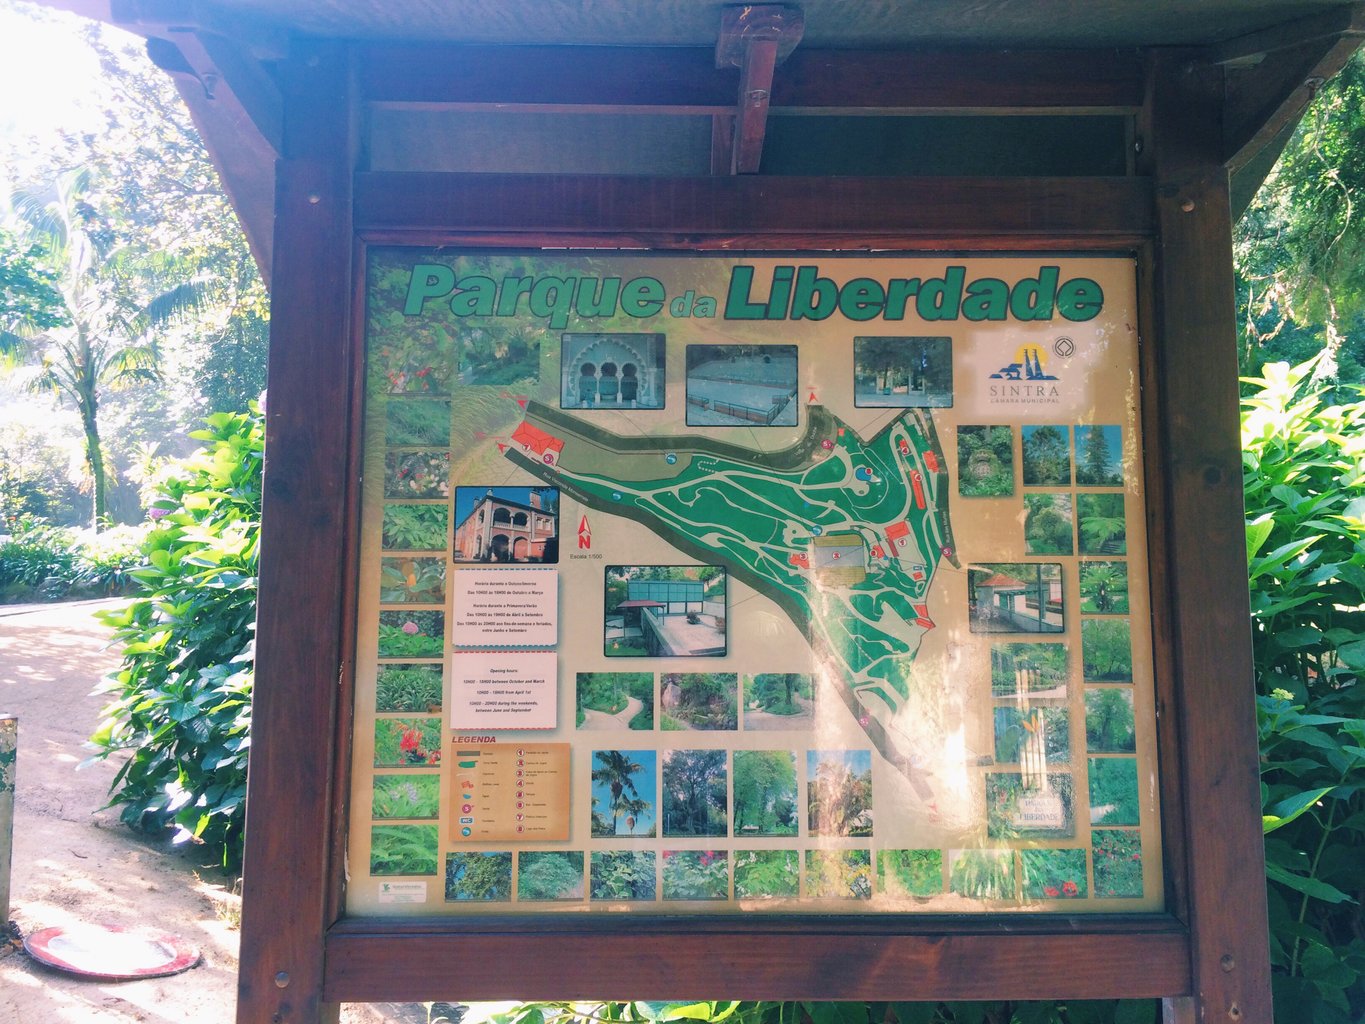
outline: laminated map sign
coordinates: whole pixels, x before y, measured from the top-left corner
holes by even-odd
[[[1161,911],[1163,898],[1134,261],[1122,257],[581,254],[379,247],[368,250],[363,508],[348,913],[436,915],[523,912],[763,913]],[[417,895],[394,906],[393,884],[418,882]]]

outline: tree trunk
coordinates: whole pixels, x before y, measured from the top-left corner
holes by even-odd
[[[92,480],[92,529],[97,532],[107,525],[107,494],[103,452],[94,407],[81,409],[85,440],[85,458]]]

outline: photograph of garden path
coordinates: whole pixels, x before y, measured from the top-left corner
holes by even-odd
[[[743,728],[747,731],[761,731],[811,728],[815,715],[813,677],[807,673],[761,673],[744,677],[744,703]]]
[[[646,731],[654,729],[654,674],[649,672],[579,672],[576,677],[576,723],[578,729],[588,731],[605,731],[628,730]]]

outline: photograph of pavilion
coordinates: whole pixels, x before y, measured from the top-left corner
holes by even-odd
[[[952,340],[948,337],[854,337],[854,394],[856,407],[945,408],[953,406]]]
[[[1065,628],[1064,605],[1061,565],[1057,563],[989,563],[968,566],[969,629],[974,633],[1061,633]]]
[[[720,566],[607,566],[605,576],[604,654],[609,657],[721,657],[727,653],[727,606],[726,571]]]
[[[644,409],[663,409],[665,402],[665,335],[660,333],[570,333],[561,336],[561,409],[623,408]]]
[[[553,564],[558,562],[558,523],[559,493],[557,488],[497,487],[490,488],[456,487],[453,559],[456,563],[484,562]]]
[[[686,359],[686,421],[688,426],[795,426],[798,421],[798,370],[797,347],[793,345],[688,345]]]

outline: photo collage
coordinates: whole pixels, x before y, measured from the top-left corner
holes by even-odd
[[[902,324],[897,334],[836,314],[804,334],[794,325],[683,319],[678,302],[613,316],[578,313],[647,292],[635,265],[702,296],[735,260],[462,255],[453,292],[413,305],[452,257],[432,250],[378,249],[370,252],[360,581],[352,806],[350,912],[369,915],[571,910],[969,912],[1159,909],[1162,899],[1139,425],[1133,408],[1107,420],[1094,416],[1126,368],[1098,362],[1076,400],[1013,401],[1017,389],[1057,394],[1062,346],[1019,345],[1013,325]],[[527,280],[523,305],[477,305],[478,281],[507,281]],[[573,313],[554,327],[558,298],[541,280],[573,292]]]

